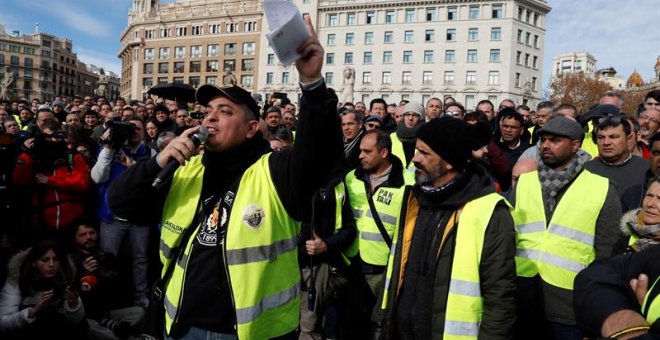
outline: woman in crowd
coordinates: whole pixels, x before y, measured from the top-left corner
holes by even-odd
[[[81,339],[86,337],[87,329],[83,304],[76,290],[74,267],[67,254],[52,241],[46,240],[39,242],[28,250],[16,254],[10,261],[8,267],[8,278],[0,294],[0,331],[3,339],[44,339],[48,338],[67,339]]]
[[[646,193],[643,199],[641,208],[635,209],[628,212],[623,215],[620,224],[621,230],[624,235],[614,246],[612,256],[627,253],[637,252],[654,245],[660,244],[660,176],[656,176],[651,179]]]
[[[160,133],[158,125],[156,119],[151,118],[147,121],[146,125],[145,144],[153,149],[158,151],[157,142],[158,137]]]

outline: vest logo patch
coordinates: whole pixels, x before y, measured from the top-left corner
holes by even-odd
[[[393,198],[394,193],[388,191],[382,190],[378,192],[377,202],[382,203],[386,205],[390,205]]]
[[[209,247],[211,246],[215,246],[217,242],[217,233],[219,218],[219,204],[216,204],[211,214],[206,217],[202,222],[202,224],[198,234],[197,235],[197,240],[201,245]]]
[[[248,205],[243,212],[242,217],[243,221],[252,229],[258,229],[262,225],[264,218],[265,214],[263,208],[256,205]]]

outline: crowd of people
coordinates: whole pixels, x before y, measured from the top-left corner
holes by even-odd
[[[57,97],[43,103],[38,100],[0,101],[0,181],[3,223],[0,229],[0,281],[0,338],[126,339],[160,337],[171,339],[223,338],[230,339],[560,339],[652,337],[660,328],[653,323],[660,315],[658,268],[651,255],[657,253],[660,231],[660,91],[649,91],[637,112],[621,112],[622,98],[609,91],[587,112],[579,112],[570,104],[544,101],[532,108],[507,99],[496,104],[484,99],[469,109],[451,97],[389,103],[379,97],[368,103],[341,103],[320,77],[324,51],[308,23],[312,37],[299,48],[298,69],[302,95],[298,105],[275,94],[260,104],[242,87],[200,86],[194,104],[159,98],[128,102],[95,96]],[[163,330],[149,335],[143,323],[146,309],[162,302]],[[157,187],[153,180],[172,163],[181,163]],[[151,287],[164,278],[156,293]]]

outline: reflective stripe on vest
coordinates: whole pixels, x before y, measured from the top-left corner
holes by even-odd
[[[373,215],[370,209],[365,188],[365,183],[355,177],[355,171],[351,171],[346,177],[346,183],[349,195],[348,194],[350,204],[353,210],[359,235],[356,239],[361,259],[365,262],[372,265],[385,266],[388,261],[388,257],[390,250],[373,218]],[[399,188],[387,187],[380,187],[373,195],[373,201],[379,216],[388,234],[392,237],[395,233],[401,208],[405,186]]]
[[[289,333],[297,328],[299,317],[300,278],[297,261],[297,241],[301,225],[288,216],[277,194],[271,179],[268,161],[269,155],[264,155],[243,174],[230,214],[226,239],[223,246],[231,291],[236,313],[238,335],[240,339],[260,339],[276,337]],[[165,269],[169,263],[172,250],[176,247],[184,230],[191,224],[200,194],[204,168],[199,157],[194,157],[176,172],[165,204],[160,249]],[[165,290],[166,329],[168,333],[176,319],[182,296],[185,270],[193,241],[192,236],[176,266]]]
[[[481,294],[479,269],[485,234],[487,228],[496,205],[501,201],[507,202],[499,194],[493,193],[468,202],[460,213],[456,234],[456,245],[454,252],[446,309],[443,339],[449,340],[468,339],[477,339],[483,308],[483,300]]]
[[[657,286],[660,276],[655,281],[651,287],[647,292],[644,298],[642,305],[642,312],[645,318],[649,324],[653,324],[657,320],[660,318],[660,294],[657,293],[656,289],[660,288],[660,286]],[[655,295],[651,302],[648,301],[652,295]]]
[[[605,201],[609,185],[608,180],[583,169],[581,174],[574,180],[557,205],[549,225],[546,221],[541,186],[536,171],[524,174],[520,178],[516,188],[516,206],[513,213],[518,238],[516,258],[517,274],[522,277],[532,277],[539,274],[546,283],[565,289],[572,290],[575,276],[595,259],[595,231],[598,215]]]

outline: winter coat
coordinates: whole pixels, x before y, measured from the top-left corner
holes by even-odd
[[[69,155],[67,160],[56,163],[51,174],[44,171],[35,172],[33,168],[34,159],[29,153],[23,153],[18,158],[13,174],[13,180],[17,187],[29,187],[33,189],[32,205],[34,213],[33,221],[36,225],[44,226],[49,230],[62,230],[68,228],[71,223],[82,216],[84,212],[83,198],[90,186],[90,171],[88,165],[83,156],[77,154]],[[36,183],[35,176],[38,172],[48,176],[48,182],[44,185]]]

